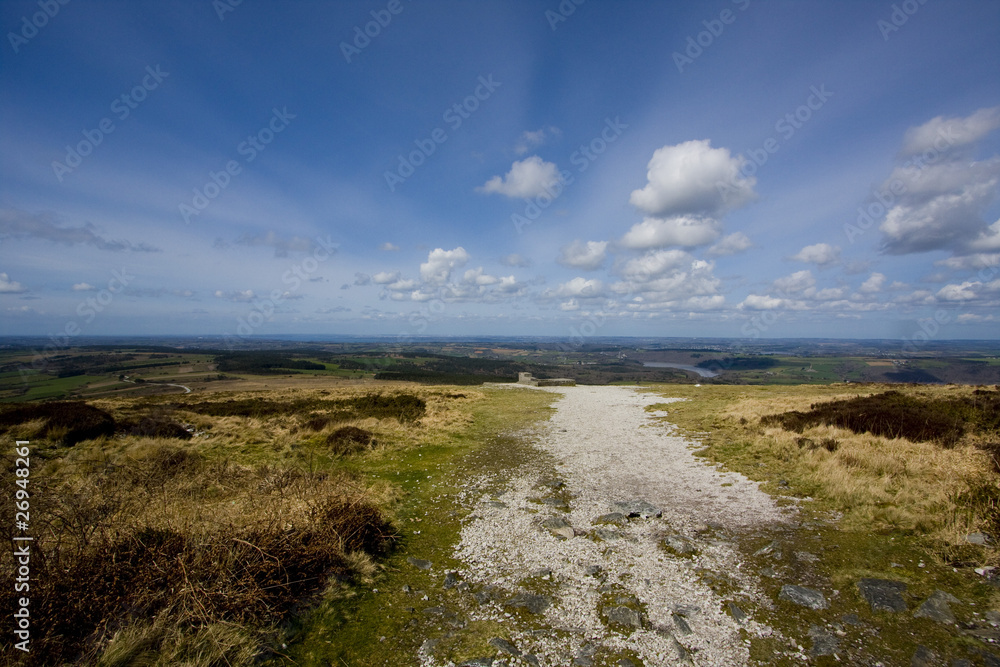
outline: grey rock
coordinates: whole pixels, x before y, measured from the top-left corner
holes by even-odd
[[[540,614],[551,605],[552,599],[548,596],[525,593],[521,593],[505,601],[504,605],[509,607],[522,608],[533,614]]]
[[[616,667],[636,667],[634,662],[626,658],[622,658],[616,663]]]
[[[496,637],[491,639],[490,639],[488,643],[504,653],[505,653],[514,657],[522,657],[522,652],[517,647],[510,642],[502,638]]]
[[[546,519],[542,522],[542,526],[548,530],[553,534],[557,536],[569,539],[575,536],[575,532],[571,525],[564,519],[560,517],[551,517]]]
[[[447,618],[455,617],[457,615],[455,613],[442,606],[436,606],[430,607],[424,609],[422,613],[433,616],[441,616]]]
[[[606,609],[606,615],[609,623],[637,629],[641,629],[642,623],[639,612],[624,606],[617,606]]]
[[[431,570],[432,564],[430,561],[419,559],[412,557],[408,557],[407,560],[408,563],[421,570]]]
[[[692,540],[680,535],[669,535],[664,538],[664,545],[671,551],[678,555],[687,555],[697,553],[697,549]]]
[[[862,622],[857,614],[853,613],[842,615],[841,619],[844,624],[855,626],[861,626]]]
[[[778,574],[772,567],[765,567],[760,571],[761,575],[770,578],[777,578]]]
[[[896,612],[905,611],[907,607],[902,595],[907,589],[906,584],[897,581],[869,578],[862,578],[858,584],[859,592],[870,605],[873,611],[883,611]]]
[[[404,584],[402,587],[402,591],[406,594],[410,594],[412,593],[412,589],[408,584]]]
[[[951,662],[950,667],[973,667],[973,663],[966,659],[956,659]]]
[[[820,560],[818,556],[809,552],[799,551],[794,554],[796,560],[803,562],[815,562]]]
[[[602,566],[598,565],[590,565],[585,568],[584,573],[587,576],[593,576],[601,573],[603,570]]]
[[[809,654],[815,657],[834,655],[839,649],[839,640],[833,635],[825,629],[817,625],[812,625],[809,631],[809,635],[812,639],[812,647]]]
[[[544,577],[552,575],[552,570],[548,568],[539,568],[529,573],[529,577]]]
[[[455,587],[459,583],[459,579],[457,573],[453,571],[450,571],[446,573],[443,585],[444,589],[449,589]]]
[[[958,623],[948,603],[960,603],[959,599],[949,593],[937,589],[932,595],[927,598],[914,613],[914,617],[931,619],[940,623],[951,624]]]
[[[615,502],[614,505],[620,512],[631,518],[641,518],[645,519],[662,517],[662,510],[641,499],[636,499],[627,501]]]
[[[685,635],[689,635],[693,632],[690,626],[685,618],[679,614],[675,614],[672,615],[674,622],[678,629],[681,634]]]
[[[965,541],[970,544],[983,546],[991,543],[992,541],[989,535],[979,532],[975,532],[965,536]]]
[[[546,497],[548,498],[543,498],[541,502],[546,505],[557,507],[567,507],[568,505],[566,501],[560,498],[550,497]]]
[[[985,612],[984,617],[985,615],[986,620],[992,624],[1000,624],[1000,612],[993,610]]]
[[[493,658],[484,657],[482,658],[476,658],[459,663],[459,667],[499,667],[499,665],[495,662]]]
[[[937,664],[937,656],[928,648],[921,645],[917,647],[917,648],[910,662],[911,667],[935,667]]]
[[[537,657],[532,654],[526,654],[522,656],[522,659],[535,667],[539,667],[540,664]]]
[[[628,517],[624,514],[620,512],[613,512],[598,516],[592,520],[592,523],[597,524],[612,524],[621,525],[627,523]]]
[[[622,534],[613,528],[600,527],[594,531],[594,535],[604,541],[616,541],[622,539]]]
[[[501,509],[506,508],[507,504],[501,501],[487,501],[485,504],[490,507]]]
[[[782,588],[779,594],[779,599],[786,600],[815,610],[827,608],[828,604],[823,594],[819,591],[805,587],[785,584]]]
[[[575,667],[593,667],[594,663],[592,659],[588,656],[581,656],[574,657],[572,664]]]
[[[555,478],[543,478],[539,480],[538,485],[540,486],[557,490],[565,487],[567,485],[563,482]]]
[[[739,607],[734,603],[729,603],[729,610],[732,617],[737,623],[742,624],[747,620],[747,616],[745,612]]]

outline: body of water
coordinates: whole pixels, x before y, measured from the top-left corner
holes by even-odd
[[[683,364],[664,362],[643,362],[644,367],[661,368],[673,368],[697,373],[700,377],[709,378],[718,376],[718,373],[707,369],[695,366]]]

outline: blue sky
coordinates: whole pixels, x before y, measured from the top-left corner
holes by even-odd
[[[997,338],[1000,301],[1000,6],[994,2],[595,2],[434,2],[414,0],[367,2],[101,2],[40,0],[0,4],[0,289],[1,335],[182,334],[264,336],[282,333],[417,335],[485,334],[910,338],[923,329],[940,338]]]

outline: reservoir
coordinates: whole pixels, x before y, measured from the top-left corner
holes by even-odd
[[[673,368],[697,373],[700,377],[709,378],[718,376],[718,373],[707,369],[695,366],[683,364],[664,362],[643,362],[644,367],[659,368]]]

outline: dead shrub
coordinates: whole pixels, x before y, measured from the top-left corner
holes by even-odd
[[[374,434],[367,430],[352,426],[345,426],[334,431],[326,437],[326,442],[330,449],[330,453],[339,456],[344,456],[371,449],[377,444],[374,438]]]

